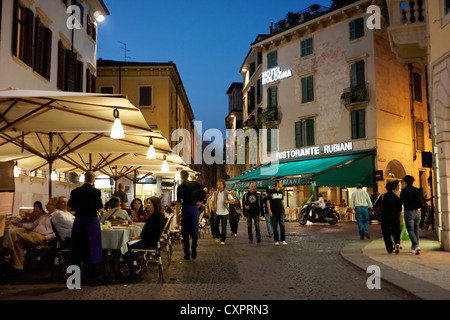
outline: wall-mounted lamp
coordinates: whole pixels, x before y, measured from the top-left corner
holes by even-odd
[[[53,170],[51,174],[51,181],[57,181],[57,174],[55,170]]]

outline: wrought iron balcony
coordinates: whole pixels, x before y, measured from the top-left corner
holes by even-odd
[[[385,0],[386,2],[389,14],[389,24],[388,31],[391,47],[393,51],[396,55],[398,60],[403,63],[418,62],[426,64],[427,60],[427,16],[425,0],[411,0],[407,1],[401,0]]]
[[[270,108],[272,109],[268,109],[264,112],[258,116],[258,123],[261,127],[263,123],[278,122],[279,120],[279,113],[277,108]]]
[[[362,85],[345,89],[341,95],[341,100],[344,105],[348,105],[354,103],[358,103],[367,102],[368,100],[368,92],[366,84]]]

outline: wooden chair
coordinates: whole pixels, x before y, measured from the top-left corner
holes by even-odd
[[[133,262],[132,279],[136,278],[135,277],[135,267],[139,262],[143,262],[145,266],[145,271],[148,275],[148,264],[153,257],[158,265],[159,275],[159,279],[163,281],[164,279],[163,274],[163,270],[161,254],[161,244],[159,240],[156,248],[150,249],[133,249],[131,250],[133,258]],[[163,227],[159,236],[160,240],[165,229]],[[165,218],[164,226],[166,223],[168,218]]]
[[[170,230],[170,225],[175,215],[171,215],[167,220],[167,221],[163,229],[163,231],[161,237],[160,236],[161,251],[165,251],[167,253],[168,261],[168,262],[170,266],[172,251],[171,241]]]
[[[119,217],[113,216],[115,217],[112,217],[106,220],[109,221],[110,221],[112,226],[116,226],[120,225],[125,224],[126,220],[120,217]]]

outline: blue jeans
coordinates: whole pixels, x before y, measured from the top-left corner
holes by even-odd
[[[274,242],[285,241],[285,227],[284,218],[285,214],[284,212],[280,213],[275,213],[273,212],[272,216],[272,220],[274,235]],[[277,229],[278,224],[280,227],[280,235],[278,232],[278,227]]]
[[[218,239],[219,237],[221,242],[225,242],[226,240],[227,225],[228,215],[220,215],[216,214],[214,222],[215,222],[215,234]],[[222,232],[221,233],[219,227],[220,223],[221,225]]]
[[[405,225],[408,232],[409,237],[412,243],[411,248],[411,249],[415,249],[415,247],[419,245],[419,226],[421,215],[420,211],[416,210],[409,210],[404,212],[404,215]]]
[[[264,213],[266,214],[263,216],[265,216],[266,224],[269,235],[272,235],[273,233],[273,228],[271,218],[269,214],[268,213]]]
[[[183,238],[184,250],[186,257],[190,256],[190,237],[192,240],[192,247],[197,248],[197,241],[199,237],[199,216],[198,207],[194,206],[184,205],[182,209],[181,217],[182,215],[181,228],[182,226],[181,233]]]
[[[247,217],[248,235],[250,240],[254,239],[253,238],[252,227],[252,221],[253,219],[255,223],[256,237],[257,239],[261,239],[260,229],[259,220],[259,216],[257,215],[248,214]]]
[[[355,216],[356,218],[360,236],[363,239],[365,231],[367,234],[369,230],[369,224],[370,224],[368,207],[356,207],[355,210]]]

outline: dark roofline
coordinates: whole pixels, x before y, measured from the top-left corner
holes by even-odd
[[[241,82],[233,82],[230,86],[226,93],[228,95],[232,92],[235,87],[239,87],[243,88],[243,83]]]

